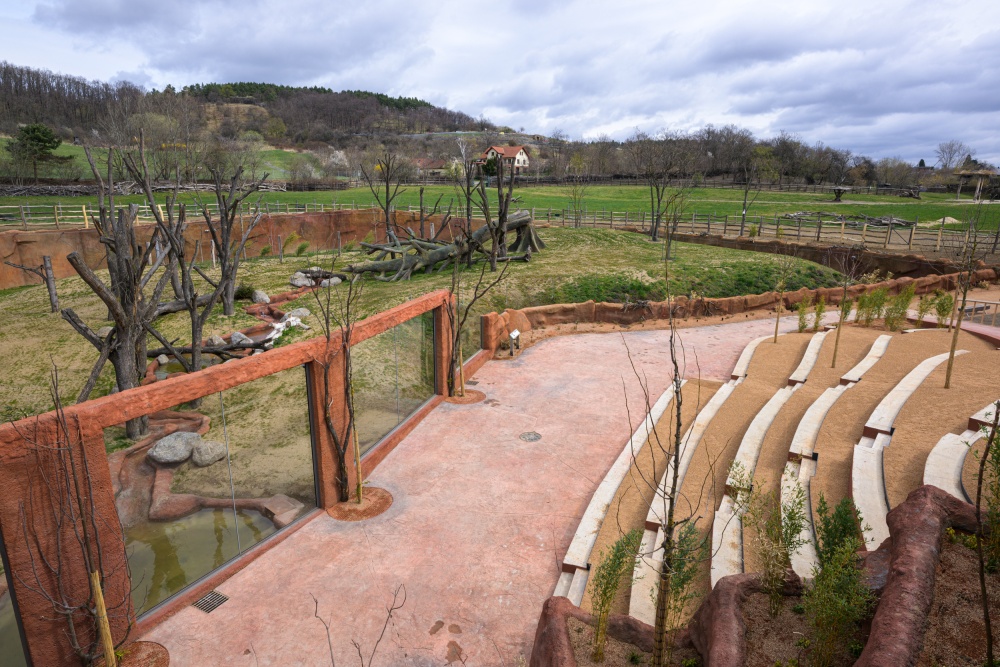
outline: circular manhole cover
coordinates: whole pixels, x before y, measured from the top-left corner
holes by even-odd
[[[541,439],[541,435],[538,433],[533,431],[529,431],[520,434],[519,438],[524,441],[529,442],[533,442],[537,441]]]

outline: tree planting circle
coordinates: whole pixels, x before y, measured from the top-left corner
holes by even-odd
[[[541,439],[541,435],[534,431],[528,431],[520,434],[519,438],[526,442],[535,442]]]

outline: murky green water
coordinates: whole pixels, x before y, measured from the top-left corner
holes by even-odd
[[[23,667],[27,664],[25,658],[9,594],[5,594],[0,597],[0,664],[4,667]]]
[[[143,613],[227,562],[275,532],[275,527],[271,521],[256,511],[213,510],[200,511],[176,521],[164,522],[146,522],[128,529],[125,535],[133,586],[133,601],[137,614]]]

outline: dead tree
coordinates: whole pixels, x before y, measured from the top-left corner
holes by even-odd
[[[31,566],[11,572],[25,589],[47,602],[53,616],[65,624],[65,637],[76,656],[86,665],[94,664],[102,655],[107,666],[117,665],[115,649],[126,641],[131,628],[131,592],[128,587],[106,588],[105,579],[110,576],[116,578],[125,570],[125,581],[130,581],[124,542],[111,543],[107,536],[109,526],[118,524],[118,517],[104,515],[92,500],[96,493],[87,452],[78,424],[71,425],[63,410],[58,389],[58,372],[53,368],[49,390],[56,407],[53,428],[42,424],[41,418],[18,432],[28,448],[30,474],[26,480],[26,492],[19,502],[19,524],[17,528]],[[112,635],[111,624],[127,629],[116,645]],[[78,579],[81,566],[88,572],[86,585]]]
[[[388,242],[393,243],[398,241],[395,225],[392,219],[392,211],[394,203],[399,194],[406,191],[401,185],[410,173],[410,163],[403,157],[396,153],[387,149],[366,153],[360,160],[358,166],[363,179],[376,199],[379,207],[382,211]]]
[[[497,236],[490,222],[461,240],[450,243],[421,239],[414,236],[406,240],[380,244],[361,243],[362,247],[378,255],[375,261],[349,265],[343,270],[357,274],[369,273],[378,274],[377,279],[388,281],[407,280],[417,271],[445,270],[451,262],[461,262],[461,258],[477,249],[484,251],[487,238]],[[512,248],[521,255],[505,256],[501,261],[521,260],[530,261],[531,253],[543,249],[545,245],[533,230],[530,212],[521,211],[511,216],[505,227],[505,232],[518,232]],[[488,255],[492,265],[497,260],[492,246]],[[383,259],[391,254],[393,259]]]
[[[107,182],[99,173],[89,148],[84,148],[100,189],[98,215],[93,221],[105,248],[110,277],[110,286],[101,280],[77,251],[66,257],[78,274],[105,305],[114,324],[111,332],[105,337],[100,337],[71,309],[62,309],[61,316],[99,351],[99,358],[78,398],[79,403],[88,398],[106,362],[110,361],[114,365],[117,389],[122,391],[139,386],[146,365],[146,335],[158,314],[158,305],[176,261],[162,246],[162,237],[159,229],[154,229],[148,242],[139,244],[135,229],[138,207],[133,204],[127,209],[114,210],[112,150],[108,152]],[[146,430],[145,417],[128,421],[125,426],[128,437],[134,439],[142,436]]]
[[[211,176],[217,207],[217,214],[214,218],[207,207],[201,207],[213,245],[212,249],[219,262],[219,285],[224,314],[231,317],[235,312],[235,295],[237,275],[246,244],[252,232],[261,219],[259,208],[249,224],[243,226],[242,233],[236,230],[243,202],[253,194],[259,191],[270,174],[265,173],[258,179],[244,177],[246,155],[236,146],[217,145],[206,165]]]
[[[48,293],[51,308],[50,312],[54,313],[59,311],[58,298],[50,256],[47,255],[43,257],[43,264],[37,267],[31,267],[8,261],[3,262],[10,266],[35,275],[41,279],[46,286]]]
[[[450,368],[447,382],[450,396],[465,396],[465,380],[463,358],[462,334],[471,311],[475,304],[503,280],[510,264],[505,263],[499,275],[493,280],[485,284],[486,263],[484,262],[471,296],[466,303],[462,303],[462,293],[461,284],[462,268],[460,259],[452,263],[452,280],[450,290],[453,297],[453,304],[447,311],[453,339],[451,349]],[[458,248],[457,257],[461,257],[468,244],[467,239],[459,239],[456,244]]]

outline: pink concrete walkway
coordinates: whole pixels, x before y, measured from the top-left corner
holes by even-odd
[[[407,600],[388,628],[373,665],[517,665],[527,661],[541,604],[554,590],[560,561],[594,490],[632,432],[626,416],[622,379],[627,387],[633,424],[642,419],[642,392],[630,370],[621,334],[591,334],[547,339],[510,362],[490,362],[474,377],[488,401],[468,406],[442,404],[380,464],[370,483],[390,490],[396,501],[381,517],[352,525],[320,516],[218,587],[230,600],[209,615],[189,606],[143,637],[168,647],[172,665],[205,667],[213,665],[330,665],[324,627],[314,617],[313,595],[320,601],[320,614],[331,623],[333,648],[338,665],[358,665],[352,639],[361,644],[366,660],[380,632],[394,587],[405,584]],[[751,340],[773,331],[773,321],[759,320],[681,330],[687,353],[687,376],[696,377],[695,356],[704,379],[727,380],[742,348]],[[635,364],[645,372],[652,402],[664,391],[670,378],[666,331],[624,333]],[[525,443],[518,435],[537,430],[542,439]],[[784,318],[783,330],[794,328],[794,318]]]

